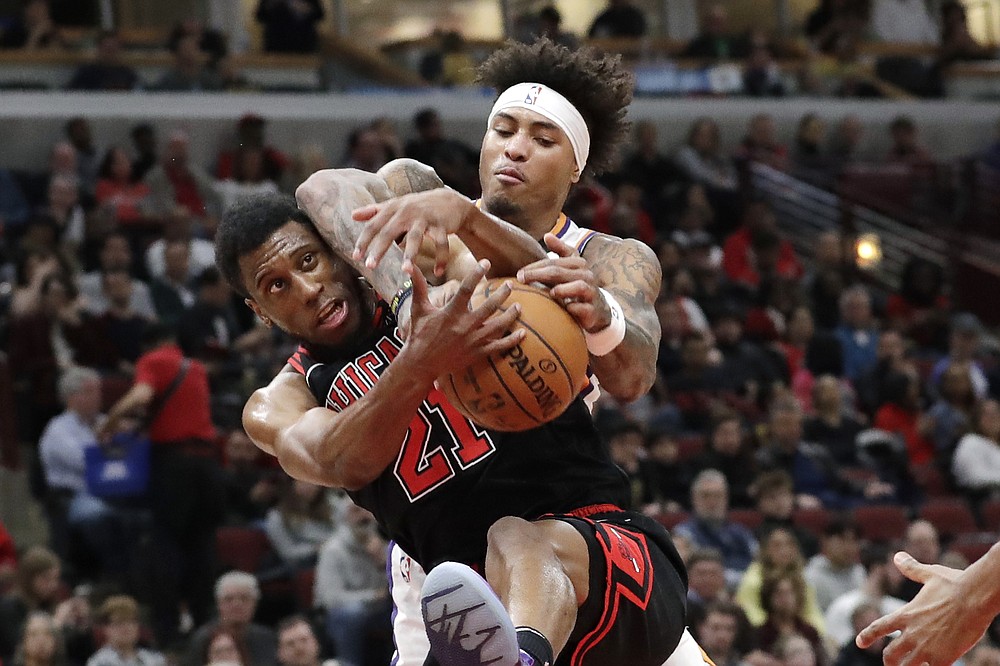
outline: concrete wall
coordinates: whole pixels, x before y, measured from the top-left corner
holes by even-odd
[[[151,122],[165,135],[171,128],[182,127],[191,132],[193,157],[208,166],[221,145],[231,137],[237,117],[251,110],[271,120],[267,132],[272,143],[293,153],[304,144],[319,144],[335,163],[340,158],[347,135],[355,127],[381,116],[393,119],[405,140],[410,134],[410,118],[419,109],[430,106],[439,109],[447,132],[474,145],[479,144],[492,98],[484,92],[440,92],[352,95],[171,94],[163,93],[88,94],[70,93],[0,93],[0,166],[35,169],[43,168],[50,145],[62,135],[62,124],[76,114],[91,119],[97,144],[103,146],[118,143],[129,145],[128,130],[139,121]],[[764,111],[775,116],[782,139],[791,140],[799,118],[807,112],[818,112],[831,126],[849,112],[859,115],[867,126],[867,142],[873,159],[883,155],[888,145],[887,127],[894,116],[905,113],[915,118],[927,145],[943,160],[974,153],[992,142],[1000,109],[996,104],[961,101],[907,103],[795,99],[773,101],[639,99],[630,107],[633,120],[653,119],[659,127],[661,148],[670,151],[683,141],[692,120],[707,114],[719,121],[726,146],[737,144],[751,115]]]

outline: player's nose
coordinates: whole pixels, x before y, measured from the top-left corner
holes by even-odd
[[[307,303],[314,301],[323,291],[323,284],[318,280],[313,279],[309,276],[305,275],[299,275],[294,278],[296,287],[296,291],[302,295],[303,300]]]
[[[531,144],[530,138],[525,132],[517,131],[507,138],[504,147],[504,155],[510,159],[516,161],[520,161],[526,159],[529,153]]]

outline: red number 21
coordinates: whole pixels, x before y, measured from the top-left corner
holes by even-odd
[[[448,402],[440,392],[434,390],[427,397],[418,413],[411,422],[394,469],[394,474],[401,484],[411,502],[417,501],[455,476],[455,464],[464,471],[489,456],[496,450],[489,435],[472,424]],[[433,437],[435,445],[430,449],[435,428],[441,428],[444,434]]]

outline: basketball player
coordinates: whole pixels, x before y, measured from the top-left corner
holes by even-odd
[[[275,455],[292,476],[348,489],[355,501],[373,511],[383,528],[425,567],[448,561],[436,570],[450,572],[435,598],[424,597],[427,618],[441,664],[525,663],[594,664],[624,663],[658,666],[671,654],[683,630],[685,583],[681,561],[664,529],[647,517],[618,509],[628,498],[628,485],[600,442],[582,398],[577,398],[561,418],[527,433],[487,433],[459,415],[433,387],[434,378],[476,359],[478,346],[494,352],[518,343],[517,335],[502,335],[512,322],[507,315],[490,316],[505,293],[469,312],[468,295],[486,269],[477,265],[448,304],[432,306],[422,274],[411,266],[412,292],[404,287],[389,303],[364,290],[353,271],[326,246],[304,215],[280,197],[270,196],[239,204],[224,217],[217,236],[217,261],[260,318],[306,341],[271,385],[255,393],[244,410],[244,426],[257,445]],[[392,311],[412,303],[406,344],[401,342]],[[472,570],[457,563],[472,564],[485,573],[511,615]],[[372,283],[386,289],[379,273],[384,266],[371,273]],[[424,587],[425,593],[435,585],[433,572]]]
[[[957,570],[945,566],[921,564],[906,552],[896,553],[894,562],[899,570],[910,579],[924,584],[914,599],[901,608],[875,621],[858,635],[856,642],[862,648],[870,646],[878,639],[895,631],[901,631],[900,636],[892,641],[884,651],[885,666],[943,666],[954,663],[980,640],[1000,610],[1000,545],[994,545],[985,555],[964,570]]]
[[[518,275],[524,282],[541,281],[553,286],[553,295],[571,300],[568,309],[587,331],[610,333],[610,303],[616,296],[623,301],[609,354],[592,354],[592,365],[603,385],[619,399],[630,400],[645,392],[651,384],[659,331],[652,305],[659,287],[659,267],[650,250],[637,241],[627,241],[581,229],[559,213],[568,193],[588,161],[580,152],[591,137],[586,127],[596,127],[589,150],[590,168],[601,169],[624,131],[623,113],[631,94],[631,82],[612,60],[541,44],[502,50],[483,66],[483,80],[501,89],[513,82],[495,105],[484,141],[480,171],[484,210],[503,214],[561,255],[529,265]],[[408,197],[356,212],[358,219],[371,220],[354,247],[342,239],[338,249],[345,253],[357,248],[355,259],[361,260],[366,249],[370,265],[374,267],[393,240],[407,230],[406,255],[412,259],[424,233],[437,239],[437,265],[455,253],[443,242],[444,232],[457,233],[471,248],[497,235],[494,219],[469,216],[462,211],[461,197],[452,193],[438,192],[420,197]],[[413,604],[424,574],[396,547],[391,554],[393,596],[397,611],[394,620],[399,662],[405,666],[422,663],[421,625],[413,620]],[[298,192],[300,203],[323,228],[325,222],[321,202],[336,202],[336,192],[327,190],[339,174],[324,172],[314,175]],[[686,631],[677,663],[700,663],[703,655]],[[565,98],[537,82],[558,86],[572,95],[581,112]],[[414,171],[412,181],[427,181],[426,175]],[[448,220],[458,222],[458,226],[434,226]],[[536,83],[518,85],[521,76]]]

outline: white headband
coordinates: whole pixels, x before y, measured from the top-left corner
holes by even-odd
[[[537,83],[524,82],[512,86],[500,94],[491,111],[488,120],[488,126],[491,126],[495,115],[508,108],[522,108],[536,112],[555,123],[567,136],[573,149],[578,170],[582,173],[589,157],[590,141],[589,131],[581,114],[569,101],[557,91]]]

